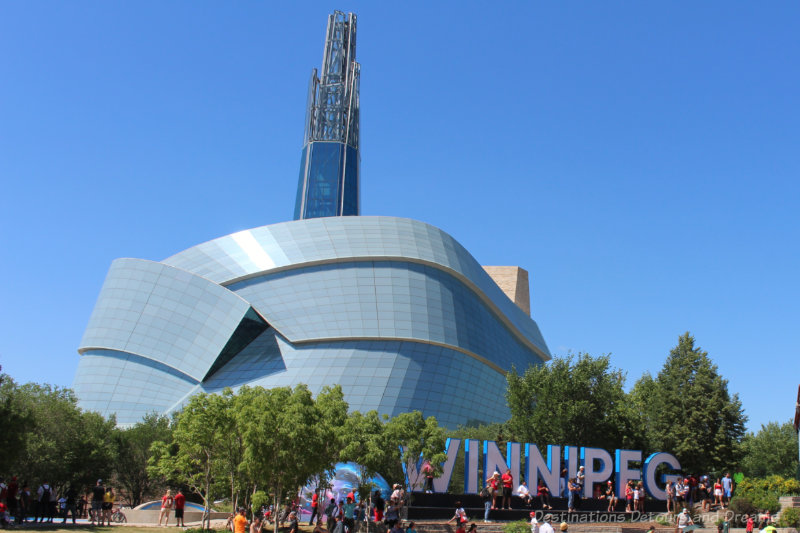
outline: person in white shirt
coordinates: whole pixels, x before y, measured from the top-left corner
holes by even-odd
[[[524,502],[526,506],[530,507],[531,503],[531,495],[525,481],[523,480],[517,489],[517,494]]]
[[[538,522],[536,518],[536,513],[537,512],[533,511],[530,514],[530,518],[531,518],[530,522],[531,528],[531,533],[540,533],[540,527]]]
[[[543,523],[539,525],[539,533],[554,533],[554,530],[550,522],[552,519],[552,515],[549,514],[544,516]]]
[[[688,525],[693,525],[693,521],[686,508],[683,508],[682,513],[678,515],[677,522],[677,527],[679,532],[683,532]]]

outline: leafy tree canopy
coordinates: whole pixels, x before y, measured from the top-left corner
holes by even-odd
[[[125,429],[117,429],[114,435],[117,453],[117,459],[114,466],[116,482],[123,487],[129,504],[134,507],[144,502],[144,496],[153,494],[159,487],[160,477],[154,477],[149,474],[147,468],[151,453],[150,448],[155,441],[169,441],[171,437],[170,420],[166,417],[154,414],[150,414],[132,427]]]
[[[672,349],[661,370],[655,378],[645,374],[635,385],[631,393],[633,408],[639,419],[639,425],[645,429],[645,449],[652,451],[669,451],[677,456],[685,472],[720,472],[736,465],[740,456],[739,443],[744,435],[745,416],[738,395],[729,393],[727,380],[722,378],[706,352],[695,346],[695,339],[688,332],[679,337],[678,345]]]
[[[508,386],[506,397],[511,413],[507,426],[509,439],[541,445],[572,443],[609,449],[632,446],[639,440],[638,428],[633,423],[632,413],[626,405],[626,395],[624,391],[625,375],[623,371],[611,367],[609,355],[597,357],[584,353],[563,357],[556,357],[549,364],[529,367],[521,377],[514,368],[507,376]]]
[[[771,422],[762,426],[758,433],[747,433],[742,442],[742,452],[741,471],[748,477],[764,478],[775,475],[793,479],[798,474],[798,436],[791,421],[782,424]]]

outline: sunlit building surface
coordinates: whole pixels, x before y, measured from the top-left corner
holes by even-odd
[[[169,413],[180,408],[192,394],[245,385],[271,387],[307,384],[314,394],[327,385],[341,385],[352,410],[375,410],[390,415],[417,409],[447,426],[505,421],[509,416],[504,397],[506,372],[514,366],[520,371],[551,357],[536,323],[529,316],[527,272],[515,267],[490,276],[460,244],[441,230],[416,220],[388,217],[341,216],[358,214],[358,66],[355,62],[355,16],[336,13],[329,19],[324,70],[338,69],[345,64],[352,72],[343,76],[342,102],[349,102],[344,112],[320,112],[319,100],[335,103],[333,77],[313,75],[306,136],[294,221],[265,226],[224,236],[188,249],[159,262],[126,258],[113,261],[79,348],[81,356],[73,387],[83,408],[115,416],[120,425],[133,424],[150,412]],[[330,123],[319,130],[321,115]],[[492,279],[501,275],[504,290]]]

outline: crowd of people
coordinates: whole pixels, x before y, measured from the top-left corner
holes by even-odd
[[[730,502],[733,493],[734,483],[728,472],[722,477],[715,480],[706,474],[699,476],[692,474],[682,480],[675,482],[670,481],[666,487],[667,495],[667,509],[672,512],[679,506],[686,506],[691,507],[696,503],[701,503],[703,512],[715,509],[725,509]]]
[[[78,491],[73,485],[59,491],[46,480],[34,488],[25,483],[20,483],[15,475],[7,481],[0,478],[0,524],[5,526],[12,522],[18,524],[30,522],[37,523],[51,523],[60,518],[63,525],[70,519],[74,525],[79,518],[90,520],[92,524],[111,524],[113,508],[116,501],[116,495],[112,487],[103,485],[102,480],[98,479],[96,485],[85,491]]]
[[[677,482],[670,481],[666,486],[667,500],[667,510],[673,512],[683,506],[691,507],[696,503],[701,503],[703,511],[726,508],[733,494],[734,483],[728,472],[722,477],[713,482],[709,475],[697,476],[693,474]],[[480,495],[484,499],[485,511],[484,521],[489,522],[490,511],[501,509],[511,509],[511,498],[514,481],[509,468],[505,473],[495,472],[486,480]],[[568,476],[565,468],[561,472],[559,492],[554,496],[567,498],[567,511],[571,513],[578,509],[584,493],[585,475],[585,468],[580,466],[573,477]],[[517,487],[515,493],[526,507],[532,507],[537,503],[542,510],[553,510],[550,488],[540,478],[534,492],[529,488],[523,479]],[[623,493],[625,512],[644,512],[645,499],[647,495],[642,481],[631,480],[626,483]],[[607,501],[606,512],[619,511],[619,499],[613,481],[609,479],[604,486],[597,485],[591,490],[594,498]]]
[[[359,529],[362,523],[371,521],[385,524],[391,533],[416,533],[413,522],[404,523],[407,499],[405,490],[396,483],[387,501],[379,490],[374,491],[368,500],[357,501],[356,492],[352,490],[342,499],[331,498],[326,502],[322,491],[318,489],[313,492],[311,499],[311,514],[308,525],[315,526],[315,531],[330,533],[353,533]],[[264,505],[252,513],[252,521],[248,521],[244,509],[239,509],[235,515],[229,518],[228,529],[234,533],[246,533],[248,527],[250,533],[259,533],[271,522],[278,521],[281,526],[289,522],[289,533],[297,533],[300,504],[297,498],[286,504],[277,514],[273,506]]]

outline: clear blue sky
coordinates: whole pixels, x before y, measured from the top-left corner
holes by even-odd
[[[309,73],[321,63],[326,16],[334,8],[359,14],[358,56],[362,66],[362,214],[408,217],[425,221],[452,233],[484,265],[520,265],[531,272],[533,314],[555,356],[575,351],[612,355],[612,364],[627,371],[629,386],[646,370],[656,374],[681,333],[690,330],[742,398],[751,428],[792,417],[800,372],[800,267],[798,202],[800,198],[800,38],[800,2],[699,2],[229,2],[176,0],[169,2],[1,2],[0,15],[0,365],[17,380],[71,385],[78,361],[77,347],[110,262],[119,256],[159,260],[198,243],[239,230],[289,220],[293,212]]]

